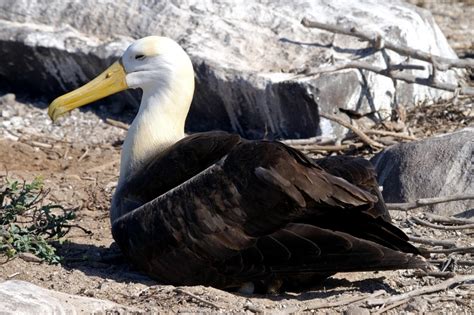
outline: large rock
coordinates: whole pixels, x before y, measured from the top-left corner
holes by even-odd
[[[446,92],[400,83],[395,86],[390,79],[363,71],[345,70],[304,79],[292,79],[295,73],[308,68],[312,70],[331,63],[360,58],[378,65],[384,65],[382,55],[366,48],[367,44],[354,38],[305,28],[299,24],[303,17],[339,25],[363,27],[366,31],[377,31],[391,41],[447,57],[456,57],[429,12],[400,1],[355,0],[335,1],[312,0],[290,1],[196,1],[188,0],[166,1],[123,1],[3,0],[0,4],[0,52],[4,61],[0,63],[0,79],[11,91],[26,90],[32,93],[47,95],[49,99],[90,79],[119,56],[132,39],[152,34],[168,36],[178,41],[190,55],[195,66],[197,79],[197,92],[187,126],[190,131],[221,129],[239,132],[248,137],[308,137],[318,135],[339,135],[347,130],[323,119],[319,120],[318,111],[333,113],[340,107],[365,113],[377,110],[384,116],[388,115],[394,102],[402,104],[412,103],[420,99],[446,96]],[[439,77],[450,82],[457,80],[453,71]],[[404,57],[390,53],[393,62],[405,61]],[[138,104],[126,97],[126,103]],[[418,72],[426,76],[428,72]]]
[[[419,198],[423,198],[463,194],[474,194],[474,128],[466,128],[460,131],[415,142],[398,144],[391,147],[376,155],[372,160],[377,170],[379,184],[383,186],[383,196],[386,202],[403,202],[414,201]],[[440,204],[433,206],[433,212],[445,215],[451,215],[474,209],[474,200],[466,200]]]
[[[45,289],[28,282],[16,280],[10,280],[0,283],[0,314],[10,314],[14,315],[27,314],[54,314],[58,315],[63,314],[121,314],[140,313],[139,309],[132,309],[106,300],[102,300],[63,293],[56,291]]]

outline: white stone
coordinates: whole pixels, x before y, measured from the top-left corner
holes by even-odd
[[[50,314],[63,315],[76,314],[96,314],[100,313],[105,314],[125,314],[128,312],[137,312],[137,310],[133,309],[108,301],[68,294],[56,291],[45,289],[28,282],[16,280],[11,280],[0,283],[0,313],[5,315],[40,314]]]
[[[300,22],[303,17],[339,25],[356,27],[381,34],[388,40],[445,57],[457,58],[429,12],[401,1],[358,0],[240,1],[203,1],[185,0],[167,1],[125,0],[119,1],[5,0],[0,3],[0,47],[6,58],[23,67],[12,67],[0,62],[0,79],[26,88],[30,87],[52,97],[76,87],[96,75],[119,56],[132,39],[154,34],[168,36],[178,41],[190,55],[195,66],[197,87],[196,95],[187,124],[188,131],[216,129],[233,130],[251,138],[274,137],[303,137],[340,135],[348,131],[331,121],[320,126],[318,112],[333,113],[342,108],[356,110],[362,114],[376,110],[389,114],[395,98],[399,104],[410,104],[426,98],[447,97],[450,93],[421,86],[401,83],[394,87],[392,80],[371,73],[349,70],[327,73],[308,79],[291,79],[291,75],[306,68],[312,71],[331,64],[331,60],[342,62],[362,57],[364,61],[383,66],[384,61],[380,52],[368,55],[367,44],[355,38],[303,27]],[[138,104],[135,96],[123,95],[113,99],[128,104]],[[451,70],[445,74],[440,73],[440,80],[456,82],[455,72]],[[390,58],[395,62],[404,62],[405,58],[389,51]],[[418,72],[423,78],[428,75],[427,70]]]

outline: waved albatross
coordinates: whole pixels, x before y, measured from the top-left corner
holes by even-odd
[[[113,237],[129,261],[140,270],[161,282],[177,285],[207,285],[228,289],[251,285],[262,290],[288,289],[311,285],[338,272],[402,269],[423,267],[425,263],[418,250],[408,242],[407,236],[391,223],[376,182],[374,171],[369,162],[361,158],[333,157],[315,161],[296,150],[276,141],[253,141],[242,139],[238,135],[215,131],[184,136],[184,125],[194,93],[194,71],[189,57],[179,45],[170,38],[151,36],[135,41],[125,52],[121,58],[91,82],[54,100],[49,107],[49,115],[53,120],[73,109],[128,88],[141,88],[143,92],[140,108],[129,129],[122,148],[119,180],[110,211]]]

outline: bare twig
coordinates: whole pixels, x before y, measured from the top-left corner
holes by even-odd
[[[65,224],[62,226],[69,228],[77,228],[81,230],[85,233],[89,235],[92,235],[93,233],[92,231],[87,229],[83,227],[78,224]]]
[[[360,143],[350,143],[352,144],[331,145],[320,145],[312,144],[314,145],[296,146],[296,145],[292,147],[302,150],[312,151],[331,152],[335,152],[342,151],[359,148],[363,147],[366,144]]]
[[[322,23],[303,18],[301,22],[305,27],[322,29],[330,32],[353,36],[373,44],[383,41],[383,45],[378,45],[377,49],[386,48],[392,50],[400,54],[431,63],[435,60],[439,70],[446,70],[450,68],[469,68],[474,69],[474,59],[454,59],[438,56],[405,46],[389,42],[381,38],[380,34],[373,34],[362,31],[354,27],[348,29],[344,27]]]
[[[324,308],[329,308],[342,306],[359,302],[363,302],[370,299],[373,299],[385,293],[385,290],[379,290],[369,295],[356,296],[345,298],[332,302],[310,302],[304,305],[302,305],[303,309],[298,309],[299,312],[303,311],[307,311],[319,309]],[[292,311],[286,310],[290,313]]]
[[[331,143],[331,144],[335,142],[335,139],[331,138],[323,138],[318,136],[316,137],[312,137],[304,139],[289,139],[281,140],[279,141],[283,143],[290,146],[297,145],[310,145],[317,144],[321,145],[322,144]]]
[[[361,69],[366,70],[394,79],[403,81],[408,83],[417,84],[457,93],[460,95],[474,95],[474,88],[466,86],[459,87],[459,85],[446,82],[442,82],[432,79],[432,77],[425,78],[421,78],[409,73],[399,72],[395,72],[390,68],[381,67],[366,62],[358,61],[345,62],[345,63],[328,66],[321,68],[313,72],[297,75],[292,78],[306,77],[305,78],[318,75],[324,73],[338,71],[346,69]]]
[[[408,135],[401,133],[391,131],[381,130],[365,130],[364,132],[368,135],[372,134],[375,135],[390,136],[396,138],[407,140],[417,140],[417,138],[413,136]]]
[[[474,266],[474,260],[456,260],[456,264],[460,266]],[[432,259],[427,261],[430,263],[433,264],[444,264],[446,261],[446,259]]]
[[[10,279],[15,277],[21,274],[21,272],[15,272],[15,273],[8,275],[8,277],[6,278]]]
[[[371,299],[366,302],[371,306],[384,305],[395,303],[418,296],[426,294],[440,291],[445,290],[455,285],[463,283],[468,282],[474,281],[474,275],[459,275],[435,285],[420,288],[412,291],[397,295],[391,296],[387,298]]]
[[[459,253],[463,254],[470,253],[474,253],[474,247],[453,247],[455,248],[439,249],[424,249],[430,253],[442,253],[446,254],[453,253]]]
[[[80,162],[87,156],[89,152],[89,148],[86,148],[85,152],[79,157],[78,162]]]
[[[300,22],[305,26],[311,28],[317,28],[332,32],[356,37],[369,42],[375,50],[388,49],[392,50],[402,55],[427,62],[432,65],[430,75],[426,78],[420,78],[409,73],[396,71],[408,69],[413,70],[421,70],[424,66],[406,64],[392,65],[388,63],[387,67],[380,67],[368,63],[357,61],[353,61],[337,65],[326,67],[310,74],[297,75],[296,77],[302,76],[306,77],[320,74],[321,73],[353,68],[366,70],[398,80],[427,86],[452,92],[461,95],[474,95],[474,88],[446,82],[440,82],[437,78],[438,71],[445,71],[451,68],[459,68],[474,69],[474,59],[452,59],[434,55],[410,47],[388,42],[379,34],[364,32],[354,27],[348,28],[309,20],[305,18]]]
[[[374,315],[378,315],[383,313],[387,311],[397,307],[406,303],[411,299],[407,298],[402,300],[401,300],[395,303],[391,304],[376,311],[370,314]]]
[[[412,242],[423,244],[426,244],[434,246],[453,247],[457,246],[456,245],[455,241],[449,240],[439,240],[427,238],[425,238],[410,236],[409,239]]]
[[[462,218],[447,217],[435,214],[429,213],[428,212],[423,214],[432,221],[440,223],[452,224],[463,225],[470,224],[474,224],[474,220]]]
[[[42,148],[48,149],[52,149],[53,147],[53,145],[51,144],[41,142],[32,140],[31,141],[27,141],[32,144],[31,145]]]
[[[407,211],[418,208],[423,206],[432,205],[440,203],[444,203],[453,201],[457,201],[474,199],[474,194],[467,194],[465,195],[455,195],[438,197],[428,198],[422,198],[417,200],[413,202],[401,203],[387,203],[386,205],[389,210]]]
[[[351,124],[333,115],[320,113],[319,116],[335,122],[349,129],[355,133],[361,140],[362,141],[372,147],[377,148],[382,148],[385,146],[380,143],[371,139],[362,131]]]
[[[221,309],[223,309],[223,307],[214,303],[210,301],[208,301],[190,292],[186,291],[181,288],[175,288],[174,291],[188,296],[196,300],[197,301],[206,305],[214,308],[218,310]]]
[[[130,129],[129,128],[129,125],[124,123],[110,118],[106,118],[105,121],[106,123],[115,127],[120,128],[126,130]]]
[[[435,224],[428,222],[416,217],[412,217],[411,220],[421,225],[426,226],[432,228],[444,230],[455,230],[470,229],[474,229],[474,224],[470,224],[453,226],[448,226]]]

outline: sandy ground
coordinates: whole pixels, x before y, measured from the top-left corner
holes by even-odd
[[[137,313],[188,312],[286,313],[303,312],[361,314],[379,311],[385,307],[368,307],[366,298],[379,290],[384,291],[382,297],[408,292],[445,281],[439,277],[417,275],[415,271],[370,272],[346,274],[339,274],[309,291],[301,292],[289,292],[277,295],[240,295],[202,286],[190,287],[162,286],[136,271],[125,262],[113,242],[108,215],[111,196],[117,181],[120,146],[126,131],[106,123],[91,112],[76,111],[58,126],[51,125],[45,111],[46,104],[36,100],[17,100],[9,93],[0,98],[0,177],[28,180],[41,175],[44,179],[45,187],[51,190],[47,200],[75,209],[77,216],[75,223],[93,233],[89,234],[77,228],[68,233],[64,244],[59,246],[59,253],[64,257],[61,265],[50,265],[30,262],[17,258],[0,265],[0,282],[9,279],[22,279],[58,291],[109,300],[134,308]],[[390,314],[433,312],[464,314],[472,313],[472,298],[474,294],[472,286],[462,285],[451,289],[419,296],[405,301],[400,305],[386,312]],[[472,52],[473,27],[470,20],[474,13],[473,6],[457,2],[440,4],[426,1],[423,5],[433,11],[437,20],[460,55]],[[435,239],[452,240],[459,246],[474,246],[472,235],[473,230],[437,230],[418,225],[411,220],[412,216],[421,217],[423,213],[415,211],[409,214],[394,213],[395,224],[401,227],[409,235]],[[448,265],[446,270],[465,275],[473,274],[472,254],[440,254],[432,254],[431,259],[439,261],[436,266],[442,267],[446,262],[458,261]],[[356,296],[362,300],[349,303]],[[462,19],[462,23],[454,23],[454,19]]]

